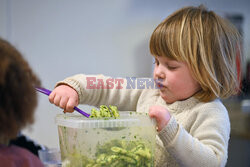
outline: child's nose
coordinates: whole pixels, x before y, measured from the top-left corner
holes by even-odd
[[[165,77],[164,71],[160,65],[157,67],[156,66],[154,71],[156,72],[154,72],[155,74],[156,79],[164,79]]]

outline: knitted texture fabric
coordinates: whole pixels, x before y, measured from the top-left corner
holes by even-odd
[[[77,91],[79,96],[79,102],[82,104],[86,104],[95,106],[99,106],[103,104],[110,105],[116,105],[120,111],[149,112],[149,107],[155,105],[163,106],[170,112],[171,118],[168,124],[157,134],[157,144],[155,152],[155,166],[164,167],[168,166],[171,167],[181,166],[192,167],[209,167],[226,166],[228,145],[230,133],[230,123],[228,113],[226,109],[219,99],[205,103],[199,101],[193,97],[182,101],[177,101],[171,104],[167,104],[160,96],[159,89],[155,88],[139,87],[134,87],[128,86],[128,79],[120,79],[121,86],[117,85],[116,80],[102,75],[88,75],[78,74],[57,83],[57,85],[64,84],[69,85]],[[104,85],[107,80],[113,81],[113,87],[108,87]],[[93,87],[94,83],[97,86]]]

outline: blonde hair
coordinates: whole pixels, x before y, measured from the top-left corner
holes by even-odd
[[[164,56],[174,60],[186,62],[191,70],[194,77],[201,86],[201,90],[194,95],[198,99],[205,102],[210,101],[218,97],[222,98],[226,98],[237,93],[239,89],[239,82],[237,78],[240,74],[237,73],[236,57],[238,53],[238,57],[241,62],[240,43],[241,39],[240,35],[236,29],[227,21],[214,13],[214,12],[206,10],[205,6],[201,6],[197,7],[185,7],[175,12],[158,25],[151,36],[150,43],[150,51],[153,56]]]

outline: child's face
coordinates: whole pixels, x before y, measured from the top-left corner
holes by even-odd
[[[168,103],[172,103],[176,101],[183,100],[184,100],[190,97],[195,94],[199,89],[200,91],[200,86],[196,80],[195,80],[191,74],[191,72],[186,63],[178,61],[172,60],[168,58],[162,56],[160,57],[155,57],[154,78],[155,79],[157,84],[160,89],[160,94],[163,99]]]

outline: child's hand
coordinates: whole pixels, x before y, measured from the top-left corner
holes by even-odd
[[[171,116],[167,109],[163,107],[159,106],[151,106],[149,111],[149,115],[151,118],[155,118],[157,123],[157,131],[159,131],[160,132],[168,123],[171,117]]]
[[[49,101],[57,106],[58,106],[63,109],[64,109],[64,112],[73,112],[74,110],[74,106],[77,106],[78,104],[78,93],[72,88],[66,85],[61,85],[57,87],[56,87],[49,96]]]

